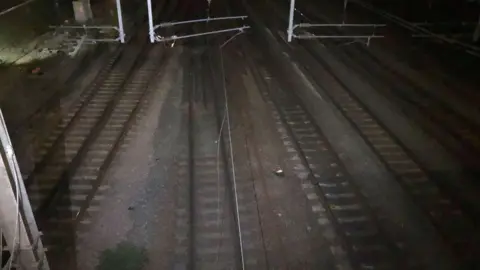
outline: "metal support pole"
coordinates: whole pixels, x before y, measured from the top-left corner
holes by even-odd
[[[150,41],[151,43],[155,43],[155,32],[153,24],[153,20],[152,7],[151,0],[147,0],[148,15],[149,23],[149,33]]]
[[[116,0],[116,5],[118,21],[118,26],[119,38],[121,43],[125,43],[125,35],[123,22],[123,18],[121,4],[121,0]]]
[[[288,37],[288,42],[290,42],[292,41],[293,33],[294,13],[295,11],[295,0],[291,0],[290,3],[290,9],[289,22],[288,31],[287,29]]]
[[[344,0],[343,15],[343,23],[346,23],[347,19],[347,12],[348,0]]]

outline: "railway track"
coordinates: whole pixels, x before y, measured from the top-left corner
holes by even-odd
[[[359,60],[365,63],[375,63],[372,65],[368,65],[368,70],[360,65],[355,66],[356,70],[375,84],[377,89],[391,89],[390,95],[396,96],[397,100],[399,100],[404,112],[418,120],[426,130],[439,140],[466,164],[471,168],[478,168],[480,149],[480,128],[475,122],[464,116],[437,98],[431,95],[413,82],[369,54],[363,54],[362,57],[370,59]],[[383,76],[375,76],[375,80],[373,80],[374,74],[383,74]],[[354,59],[354,56],[350,56],[349,59]],[[356,54],[358,59],[360,54]],[[385,70],[389,73],[385,75]]]
[[[390,172],[432,223],[457,259],[460,269],[470,269],[477,267],[479,262],[476,257],[478,253],[478,232],[475,227],[475,223],[470,216],[470,212],[465,210],[454,197],[439,188],[438,181],[425,170],[396,138],[394,134],[390,133],[355,95],[353,91],[343,83],[341,79],[335,76],[335,72],[305,43],[298,42],[295,50],[288,46],[284,46],[300,64],[302,69],[315,85],[323,89],[328,97],[344,116],[358,132]],[[321,87],[324,81],[333,82],[341,87]],[[326,72],[319,74],[318,70],[325,70]],[[286,21],[284,17],[281,21]]]
[[[79,113],[77,119],[65,133],[60,144],[53,147],[48,159],[44,159],[44,167],[38,169],[33,176],[35,180],[27,189],[34,210],[40,218],[46,218],[46,222],[42,224],[48,240],[58,243],[62,236],[59,232],[48,231],[49,227],[55,230],[62,227],[65,222],[74,225],[84,221],[83,216],[92,203],[99,203],[94,201],[97,192],[103,176],[111,162],[125,135],[133,122],[140,105],[147,92],[149,83],[158,70],[158,52],[154,49],[149,55],[152,60],[144,62],[124,85],[116,88],[105,87],[106,92],[100,91],[95,98],[90,101],[88,106]],[[55,236],[51,240],[47,236]]]
[[[407,265],[401,262],[401,250],[382,230],[372,210],[344,167],[342,163],[308,112],[302,107],[301,103],[296,97],[280,88],[278,84],[271,81],[266,81],[262,78],[269,78],[273,76],[261,72],[249,61],[249,69],[254,76],[257,83],[262,89],[261,94],[271,108],[273,116],[281,128],[288,130],[284,135],[290,139],[283,143],[297,153],[308,173],[315,192],[323,203],[329,217],[343,241],[344,247],[349,253],[352,265],[357,269],[406,269]]]
[[[476,118],[477,113],[474,108],[463,108],[461,103],[449,101],[446,97],[440,97],[428,90],[417,82],[398,71],[380,59],[367,49],[357,46],[345,46],[340,49],[335,48],[337,44],[333,41],[326,41],[326,44],[331,45],[332,50],[339,59],[361,75],[380,92],[400,105],[404,113],[419,122],[422,128],[440,141],[444,146],[461,160],[471,172],[478,174],[478,170],[480,151],[480,126]],[[313,19],[317,22],[330,23],[326,17],[312,12],[311,9],[304,8],[305,13],[300,14],[308,20]],[[451,89],[446,89],[454,95],[463,94],[462,99],[471,102],[471,98],[466,97],[467,94]],[[329,31],[333,34],[338,34],[340,31]]]
[[[176,163],[178,174],[178,190],[176,212],[176,243],[174,262],[174,268],[203,269],[262,269],[262,254],[258,254],[261,243],[257,237],[260,232],[257,209],[252,201],[256,199],[250,176],[235,170],[232,149],[231,138],[229,132],[230,127],[226,96],[223,88],[225,72],[223,68],[219,46],[224,42],[224,38],[213,37],[201,38],[189,43],[186,63],[187,69],[185,80],[184,101],[186,108],[183,144],[187,150]],[[224,6],[212,6],[210,16],[225,16]],[[220,25],[213,26],[208,24],[200,24],[194,31],[208,31]]]
[[[473,254],[467,255],[476,245],[475,237],[476,233],[474,222],[469,218],[469,213],[464,211],[460,205],[448,194],[446,194],[437,186],[437,182],[428,174],[424,168],[416,162],[404,148],[400,142],[381,125],[363,105],[347,90],[339,91],[337,88],[334,92],[326,89],[331,98],[343,114],[380,158],[388,169],[411,196],[417,204],[430,219],[435,226],[451,246],[453,251],[461,257],[466,256],[465,260],[470,260],[474,259]]]
[[[176,234],[177,242],[175,263],[176,267],[187,267],[191,269],[242,269],[241,241],[238,234],[235,207],[235,198],[231,183],[231,172],[226,154],[225,144],[220,127],[217,123],[219,111],[214,97],[217,93],[211,80],[208,51],[201,44],[199,51],[194,51],[188,64],[191,68],[186,74],[186,86],[185,93],[188,105],[186,116],[186,132],[188,155],[177,160],[179,192],[176,211],[177,215],[177,225]]]
[[[82,69],[88,68],[87,62],[93,57],[101,57],[101,67],[92,82],[80,95],[75,101],[74,107],[79,110],[83,105],[87,103],[96,89],[96,85],[106,80],[109,73],[122,55],[125,47],[121,46],[116,47],[114,51],[102,57],[101,53],[106,54],[106,46],[100,45],[91,56],[82,61],[80,68],[76,68],[74,74],[68,78],[65,84],[52,94],[46,101],[21,123],[17,126],[13,127],[12,131],[16,136],[16,141],[20,139],[24,132],[27,143],[31,149],[33,154],[31,158],[19,158],[26,161],[22,165],[22,173],[28,176],[34,168],[35,164],[41,159],[41,157],[47,150],[48,145],[43,142],[45,140],[54,140],[53,135],[49,133],[44,135],[45,131],[55,128],[58,122],[68,123],[71,119],[69,119],[70,115],[64,117],[65,106],[62,99],[73,92],[63,88],[72,87],[72,82],[76,76],[80,76]],[[143,13],[134,21],[126,21],[127,33],[130,33],[140,22],[145,15]],[[128,35],[126,39],[127,44],[131,39],[133,35]],[[71,109],[68,113],[74,114]],[[45,139],[44,136],[50,136]]]
[[[400,104],[405,114],[418,121],[425,130],[436,138],[454,154],[460,158],[465,165],[474,170],[478,167],[479,163],[480,149],[480,128],[479,124],[471,110],[463,108],[458,108],[459,104],[446,101],[441,98],[436,96],[413,80],[402,74],[375,56],[367,49],[356,46],[350,46],[339,49],[334,49],[335,54],[345,63],[368,80],[377,90],[396,101]],[[305,11],[306,16],[325,23],[330,23],[324,17]],[[328,41],[327,44],[335,45]],[[456,90],[454,94],[459,94]]]
[[[119,56],[112,58],[99,74],[93,84],[85,91],[67,114],[63,115],[60,122],[43,143],[35,159],[36,163],[26,181],[29,198],[45,237],[44,242],[49,248],[51,256],[57,251],[63,255],[67,247],[71,248],[72,241],[75,237],[78,225],[89,223],[88,215],[98,210],[97,205],[102,198],[101,192],[106,188],[102,183],[103,177],[135,120],[137,114],[145,103],[145,99],[150,90],[149,86],[163,66],[167,55],[160,47],[146,46],[146,33],[139,32],[122,50],[116,52]],[[157,14],[160,7],[156,7]]]

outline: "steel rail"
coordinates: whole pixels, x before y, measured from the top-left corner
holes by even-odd
[[[219,61],[219,67],[221,70],[221,87],[218,87],[223,90],[224,114],[223,118],[226,122],[226,138],[221,140],[223,148],[222,153],[226,162],[230,161],[230,165],[231,177],[229,174],[230,186],[230,194],[232,197],[232,207],[235,214],[234,218],[236,225],[236,233],[237,241],[236,245],[239,256],[239,260],[237,264],[241,270],[245,270],[247,267],[245,246],[244,242],[248,240],[244,233],[244,229],[241,224],[242,216],[240,213],[240,205],[237,176],[237,172],[235,168],[236,164],[232,139],[232,132],[230,110],[229,103],[230,101],[227,86],[226,72],[225,68],[223,51],[230,41],[231,42],[240,34],[244,33],[245,30],[250,28],[250,26],[247,28],[243,29],[219,45],[218,51]],[[212,55],[209,54],[210,73],[213,81],[215,76],[214,63]],[[226,3],[225,9],[229,17],[236,17],[232,15],[232,8],[228,0]],[[220,131],[223,132],[222,127],[222,115],[217,113],[217,124]],[[217,92],[214,93],[214,99],[217,109],[220,109],[219,101],[223,99],[219,97]],[[230,22],[239,27],[237,19]],[[249,16],[240,16],[242,20],[246,19]],[[224,145],[227,140],[228,146]],[[229,151],[230,156],[227,153],[227,148]]]
[[[81,93],[80,98],[76,101],[74,106],[70,109],[69,113],[63,116],[61,120],[61,125],[56,127],[60,129],[55,131],[46,139],[50,142],[39,145],[33,141],[30,143],[34,145],[34,164],[33,169],[27,172],[22,172],[27,174],[26,184],[27,188],[32,181],[33,173],[45,166],[45,160],[51,158],[51,150],[59,146],[64,138],[64,132],[69,130],[76,119],[89,103],[98,91],[100,85],[106,80],[121,58],[125,51],[125,47],[121,46],[117,46],[114,51],[105,61],[102,67],[93,80],[89,84],[85,90]],[[25,123],[31,125],[37,125],[44,120],[42,118],[46,113],[47,118],[53,116],[61,114],[61,106],[56,106],[62,96],[59,91],[48,99],[44,106],[42,106],[35,111],[35,113],[28,117]],[[129,25],[129,29],[133,29],[138,23],[133,21],[132,25]],[[16,127],[13,132],[18,132],[20,128]],[[133,36],[130,36],[127,40],[128,43]],[[52,107],[52,105],[56,105],[53,110],[48,107]],[[45,114],[40,114],[41,111],[45,111]],[[101,50],[97,50],[96,56]]]
[[[77,112],[74,117],[79,121],[71,121],[68,123],[69,129],[64,129],[62,134],[59,139],[61,144],[67,137],[67,132],[76,128],[84,129],[78,125],[82,119],[81,116],[85,119],[90,118],[91,113],[96,114],[95,102],[97,97],[101,104],[106,96],[108,101],[100,116],[95,118],[95,124],[91,128],[74,155],[66,165],[58,181],[42,203],[38,211],[44,215],[51,211],[53,203],[58,200],[61,192],[68,189],[70,181],[76,173],[93,144],[98,140],[103,131],[108,125],[110,120],[116,118],[115,111],[126,98],[127,102],[133,92],[127,87],[131,83],[135,83],[134,88],[139,85],[141,93],[138,98],[140,101],[135,103],[128,117],[124,122],[121,134],[114,140],[111,152],[115,152],[119,142],[123,136],[122,134],[128,130],[131,115],[132,112],[136,112],[141,100],[142,100],[150,82],[152,80],[153,74],[145,81],[133,82],[140,72],[145,60],[148,59],[148,53],[151,49],[146,41],[142,40],[139,52],[135,52],[138,49],[133,46],[129,49],[134,49],[134,61],[127,62],[127,72],[120,73],[121,83],[117,85],[115,93],[108,99],[109,95],[101,96],[94,96],[83,109]],[[102,170],[105,170],[111,162],[107,162],[108,164],[102,163],[99,174],[103,175]],[[109,153],[105,160],[108,161],[113,158]],[[136,36],[141,37],[142,33],[138,31]],[[56,148],[52,146],[51,151],[55,151]],[[139,71],[135,70],[140,67]],[[154,70],[149,73],[155,72]]]
[[[52,104],[57,104],[61,98],[60,91],[57,91],[53,96],[46,101],[44,105],[39,108],[30,116],[25,120],[23,125],[27,126],[31,124],[35,123],[40,120],[40,114],[43,110],[50,114],[54,114],[58,113],[58,107],[54,107],[55,111],[51,111],[48,107],[53,107]],[[98,83],[104,79],[100,76],[105,74],[105,67],[109,70],[113,67],[120,57],[125,47],[121,46],[117,46],[114,51],[103,63],[102,69],[100,70],[92,81],[87,87],[87,89],[91,89],[93,84]],[[84,58],[80,64],[80,68],[76,68],[74,73],[66,80],[65,84],[69,85],[70,81],[79,76],[80,72],[85,66],[90,58],[101,57],[100,54],[104,52],[104,47],[99,46],[94,52],[92,56]],[[135,18],[138,19],[127,25],[128,31],[133,30],[137,26],[139,22],[139,18]],[[19,125],[13,129],[13,133],[17,133],[21,125]],[[133,36],[127,36],[126,42],[128,43]]]
[[[68,132],[73,128],[75,124],[79,119],[81,115],[86,109],[97,94],[99,89],[98,85],[107,80],[109,75],[116,66],[118,59],[123,50],[119,50],[114,55],[98,74],[88,89],[84,92],[82,94],[79,101],[69,114],[65,117],[57,128],[61,132],[58,134],[52,133],[53,140],[49,138],[50,142],[45,145],[46,149],[38,149],[35,159],[35,164],[33,170],[26,179],[27,189],[34,181],[35,175],[44,169],[50,159],[52,159],[56,149],[62,145]]]
[[[458,255],[463,256],[469,256],[461,246],[470,247],[474,248],[476,240],[473,223],[467,212],[462,209],[456,199],[450,194],[445,194],[444,190],[439,190],[438,185],[429,174],[416,160],[400,141],[384,127],[362,103],[354,95],[348,87],[340,83],[346,92],[338,93],[333,93],[327,90],[327,93],[334,102],[335,106],[339,109],[346,118],[365,140],[401,185],[408,193],[437,229],[447,243],[452,246],[452,251]],[[451,228],[451,222],[456,222],[461,229],[455,229]],[[327,69],[331,75],[333,71],[324,65],[321,66]],[[466,235],[472,235],[470,240]],[[322,61],[315,57],[316,61]],[[364,117],[358,117],[361,113]],[[335,78],[339,83],[339,78]]]
[[[439,189],[439,185],[417,161],[409,150],[375,118],[372,114],[353,93],[351,89],[343,87],[339,89],[330,87],[320,87],[325,90],[327,96],[359,133],[384,164],[415,203],[429,219],[431,223],[437,230],[442,239],[449,247],[449,251],[456,255],[461,267],[476,267],[476,253],[478,249],[478,236],[471,218],[451,195]],[[275,37],[276,41],[281,44],[282,49],[293,53],[293,57],[299,61],[300,67],[315,86],[319,88],[322,84],[317,75],[319,68],[325,68],[316,64],[317,69],[312,70],[304,65],[312,62],[312,55],[303,48],[296,51],[290,46],[285,45],[283,38]],[[331,69],[327,69],[328,76],[334,76]],[[283,22],[288,20],[284,17],[277,14]],[[342,87],[342,81],[337,78],[336,80]],[[300,53],[308,56],[300,57]],[[311,60],[306,61],[307,57]]]
[[[232,266],[235,265],[235,269],[245,269],[245,265],[241,235],[237,194],[235,193],[236,187],[234,183],[235,169],[227,150],[234,151],[224,143],[231,138],[226,138],[226,131],[229,127],[226,108],[220,104],[220,100],[224,100],[219,96],[220,83],[214,73],[219,67],[215,64],[214,57],[218,55],[214,51],[208,50],[198,54],[194,54],[189,64],[192,75],[187,87],[188,111],[187,129],[188,133],[188,170],[189,216],[188,269],[195,269],[201,266],[202,261],[208,260],[209,255],[216,256],[215,264],[208,267],[222,269],[226,262],[218,253],[222,252],[221,247],[227,249],[231,246],[234,250],[227,256],[232,259]],[[206,165],[201,165],[207,157],[198,150],[202,142],[197,142],[196,130],[197,118],[202,116],[196,116],[193,106],[202,106],[199,99],[201,99],[203,106],[209,110],[209,117],[215,120],[215,134],[219,133],[216,139],[217,157],[215,158],[217,178],[216,189],[220,197],[215,199],[223,201],[216,212],[218,216],[217,223],[218,229],[214,232],[219,235],[216,241],[217,249],[210,247],[208,252],[204,250],[199,239],[206,236],[202,221],[198,215],[209,208],[201,203],[201,198],[205,196],[200,193],[207,181],[201,172],[206,169]],[[207,37],[195,41],[195,46],[216,46]],[[195,28],[196,32],[203,31],[210,26],[206,25]],[[232,220],[229,227],[224,227],[224,219]],[[225,191],[221,191],[220,186],[225,186]],[[213,109],[209,109],[212,100]],[[223,215],[223,209],[227,209]]]
[[[218,95],[216,87],[212,84],[214,91],[213,95],[214,105],[216,109],[216,114],[217,126],[220,136],[220,148],[222,159],[225,164],[227,172],[225,179],[228,193],[231,200],[231,205],[232,213],[235,224],[235,238],[236,236],[235,246],[238,254],[236,264],[238,269],[242,270],[246,269],[245,261],[244,240],[241,224],[241,216],[239,210],[238,189],[236,179],[235,161],[234,158],[231,134],[230,113],[228,103],[229,102],[225,83],[225,76],[226,76],[223,64],[223,59],[220,59],[221,63],[220,63],[223,91],[224,95],[222,100]],[[210,77],[212,81],[219,77],[214,76],[215,72],[215,69],[213,61],[213,57],[210,53],[207,60]],[[220,101],[221,100],[225,101],[225,106],[221,106]]]
[[[152,91],[152,82],[155,81],[155,74],[158,74],[165,66],[166,61],[167,59],[165,51],[161,57],[160,61],[154,60],[152,59],[149,64],[153,67],[148,67],[144,72],[150,75],[147,80],[139,79],[138,84],[132,80],[132,86],[139,90],[132,93],[136,95],[136,99],[126,99],[130,96],[125,96],[125,100],[124,105],[128,104],[133,106],[133,108],[125,110],[120,107],[116,107],[117,111],[114,111],[110,122],[116,121],[112,126],[118,125],[118,122],[123,123],[121,130],[114,133],[116,135],[108,134],[110,130],[105,129],[101,131],[107,135],[100,134],[95,143],[99,146],[103,145],[101,140],[110,142],[112,137],[116,136],[113,141],[114,142],[107,155],[103,155],[104,160],[99,168],[99,173],[93,187],[89,192],[84,203],[80,208],[75,216],[77,224],[81,221],[98,190],[107,171],[114,159],[116,154],[127,136],[128,131],[130,130],[135,121],[136,117],[149,93]],[[94,153],[98,149],[92,145],[91,150],[96,159],[101,155]],[[87,166],[89,166],[87,161]]]
[[[89,134],[85,137],[73,158],[69,161],[65,167],[58,182],[43,201],[36,213],[43,213],[49,209],[51,209],[52,204],[60,194],[63,191],[67,189],[70,177],[75,174],[79,165],[86,155],[90,146],[97,138],[100,133],[105,127],[107,122],[112,116],[113,111],[118,104],[125,91],[128,80],[135,73],[135,69],[138,68],[140,63],[145,59],[145,53],[141,52],[144,56],[137,56],[134,63],[129,69],[122,81],[121,85],[118,86],[117,90],[106,105],[100,117],[96,119],[96,122],[89,132]],[[80,122],[74,122],[71,127],[72,131],[79,127],[76,123]],[[90,109],[93,103],[90,103],[83,112],[87,113],[89,107]],[[83,113],[78,116],[79,120],[85,117]],[[64,138],[68,139],[67,134],[65,134]],[[91,101],[96,101],[95,96]],[[55,151],[57,148],[52,150]]]
[[[55,139],[50,146],[56,145],[60,147],[59,137],[67,139],[65,127],[70,125],[70,130],[74,130],[84,137],[78,147],[71,149],[73,153],[68,152],[64,153],[72,158],[64,165],[54,163],[49,166],[59,166],[62,171],[58,178],[53,178],[54,182],[39,181],[38,190],[29,190],[35,194],[42,195],[36,209],[43,226],[48,230],[53,223],[56,227],[64,221],[53,215],[64,213],[61,199],[66,197],[62,192],[70,187],[70,180],[74,178],[79,167],[85,162],[91,162],[84,159],[90,152],[100,150],[96,149],[91,150],[91,146],[103,137],[102,132],[109,133],[107,137],[111,135],[113,129],[119,136],[112,138],[108,138],[108,144],[111,148],[109,152],[101,151],[103,160],[96,177],[97,182],[90,186],[90,193],[83,197],[83,204],[76,208],[67,208],[69,216],[66,221],[71,224],[77,224],[83,216],[97,190],[104,173],[108,167],[132,122],[135,115],[138,111],[147,90],[148,81],[142,86],[129,90],[124,87],[127,80],[145,55],[144,47],[147,43],[143,41],[139,52],[135,45],[126,49],[133,58],[121,63],[126,64],[116,68],[127,68],[124,73],[119,77],[107,70],[108,75],[114,79],[113,91],[107,87],[104,94],[87,93],[96,96],[87,102],[83,100],[75,107],[67,118],[68,122],[59,124],[57,129],[61,135],[57,136],[53,133]],[[45,237],[50,241],[58,236],[62,237],[61,231],[48,231]],[[56,247],[68,244],[65,239],[60,238],[54,243],[49,243]],[[89,123],[90,129],[85,129],[80,125],[82,121],[74,118],[82,119],[84,124]],[[133,100],[133,104],[124,104],[131,99]],[[93,117],[93,126],[90,121],[84,122]],[[110,131],[104,131],[108,124]],[[50,149],[46,151],[55,151],[55,147]],[[119,131],[118,124],[123,124]],[[149,62],[156,61],[152,58]],[[151,73],[150,80],[154,77]],[[71,132],[70,138],[74,138]],[[114,58],[112,62],[118,61]],[[53,187],[48,186],[53,183]],[[44,191],[43,187],[48,187]],[[93,88],[97,87],[94,83]]]

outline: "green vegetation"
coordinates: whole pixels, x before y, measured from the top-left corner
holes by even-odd
[[[131,243],[127,242],[121,242],[114,248],[103,251],[100,257],[100,262],[96,269],[99,270],[141,270],[144,266],[148,260],[145,249],[138,247]]]

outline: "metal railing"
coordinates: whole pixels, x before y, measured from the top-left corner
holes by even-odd
[[[17,269],[30,270],[48,270],[49,268],[45,253],[41,239],[41,235],[36,224],[18,164],[1,110],[0,111],[0,137],[2,158],[0,164],[0,229],[1,233],[0,252],[0,257],[2,257],[4,249],[8,250],[9,257],[1,268],[3,270]],[[3,246],[3,239],[5,240],[7,246]],[[3,263],[3,258],[0,258],[0,262]]]

